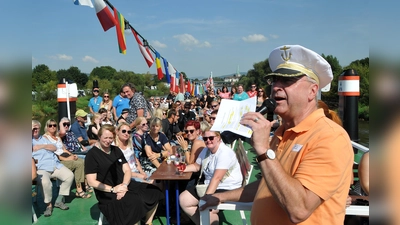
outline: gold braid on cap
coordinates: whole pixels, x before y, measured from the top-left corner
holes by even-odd
[[[308,76],[313,79],[319,84],[319,79],[318,77],[313,71],[306,68],[298,64],[290,63],[291,62],[286,62],[277,66],[277,69],[283,68],[288,69],[299,71],[299,73],[293,74],[281,74],[275,73],[275,75],[279,75],[288,77],[292,77],[299,76],[303,74],[307,75]]]

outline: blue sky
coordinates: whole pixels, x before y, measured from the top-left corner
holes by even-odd
[[[119,10],[136,30],[164,57],[178,70],[186,73],[189,78],[207,77],[212,70],[214,76],[225,75],[235,73],[238,66],[242,72],[252,69],[254,63],[265,60],[274,48],[286,44],[299,44],[311,49],[318,53],[336,56],[342,66],[347,66],[350,62],[369,56],[369,7],[367,1],[325,1],[307,0],[301,1],[231,0],[219,0],[187,1],[181,0],[155,1],[109,0]],[[0,60],[9,60],[15,52],[31,54],[33,67],[39,64],[47,64],[51,70],[67,69],[71,66],[77,66],[82,72],[89,73],[95,67],[109,65],[118,70],[126,70],[138,73],[156,73],[155,63],[150,69],[146,64],[131,33],[126,30],[127,55],[119,54],[115,27],[104,33],[93,8],[73,5],[73,0],[42,0],[25,2],[23,8],[7,1],[2,2],[2,18],[12,18],[11,10],[16,10],[21,15],[32,15],[27,17],[20,16],[13,19],[17,26],[9,26],[11,32],[3,33],[2,38]]]

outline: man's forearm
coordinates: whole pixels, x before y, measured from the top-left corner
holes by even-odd
[[[231,201],[242,202],[250,202],[254,201],[255,196],[257,192],[260,181],[261,180],[257,180],[257,181],[251,183],[243,187],[233,190],[215,194],[213,195],[219,198],[221,202]]]

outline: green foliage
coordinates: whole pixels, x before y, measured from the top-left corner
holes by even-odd
[[[56,81],[56,77],[55,72],[51,71],[47,65],[41,64],[36,66],[35,67],[32,72],[32,90],[36,91],[42,85],[48,82],[49,81]]]
[[[247,72],[247,76],[242,76],[239,81],[238,83],[244,84],[244,88],[246,92],[250,87],[252,83],[254,83],[259,87],[266,89],[268,88],[268,85],[264,77],[269,73],[272,72],[269,66],[269,63],[267,58],[266,60],[253,64],[254,69],[252,69]]]
[[[337,58],[331,55],[325,56],[323,53],[321,56],[326,59],[329,64],[330,64],[333,74],[333,79],[331,83],[331,87],[329,92],[323,92],[321,93],[322,97],[321,98],[331,109],[333,108],[337,108],[338,106],[338,93],[337,95],[338,87],[338,83],[339,77],[340,75],[343,71],[342,67],[341,67]]]
[[[361,106],[359,105],[358,111],[359,119],[362,119],[366,121],[369,121],[369,106]]]
[[[57,78],[58,82],[59,81],[64,78],[69,82],[71,83],[73,82],[77,84],[78,89],[84,88],[88,80],[89,79],[87,75],[81,72],[78,67],[71,66],[68,70],[62,69],[58,70],[56,74]]]
[[[117,71],[113,67],[109,66],[100,66],[102,67],[97,67],[93,69],[88,78],[93,80],[93,77],[96,77],[100,79],[104,79],[111,80],[115,75]]]
[[[90,99],[93,96],[88,95],[83,97],[78,97],[76,103],[76,109],[82,109],[87,112],[89,112],[89,110],[88,103]]]

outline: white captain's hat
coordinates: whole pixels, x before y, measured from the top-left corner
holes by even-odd
[[[279,76],[292,77],[297,76],[306,75],[316,81],[319,85],[320,90],[332,82],[333,76],[330,64],[321,56],[313,51],[302,46],[298,45],[286,45],[275,48],[270,54],[268,58],[270,67],[273,72],[265,76]]]

